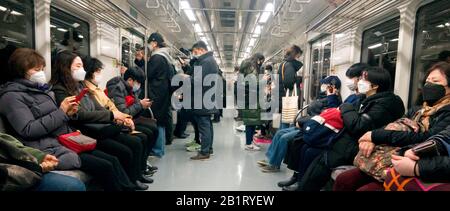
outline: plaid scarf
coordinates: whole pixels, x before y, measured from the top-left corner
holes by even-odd
[[[423,108],[421,109],[414,115],[413,120],[422,126],[423,126],[424,130],[427,131],[429,130],[430,118],[432,116],[437,113],[440,109],[448,105],[450,105],[450,94],[448,94],[441,99],[432,106],[431,107],[425,102],[424,101]]]

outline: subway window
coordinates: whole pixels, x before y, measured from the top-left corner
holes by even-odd
[[[129,67],[134,65],[135,56],[136,52],[144,47],[144,35],[134,30],[131,29],[127,31],[127,36],[123,36],[122,39],[122,63],[125,67]]]
[[[24,0],[19,2],[12,0],[2,0],[0,3],[0,49],[4,49],[5,47],[9,45],[17,47],[21,47],[34,48],[34,5],[33,0]]]
[[[89,28],[89,24],[88,23],[61,10],[51,6],[51,37],[52,59],[59,52],[67,50],[77,53],[82,56],[90,56]]]
[[[447,58],[439,58],[446,53],[444,51],[450,51],[450,5],[447,0],[440,0],[424,6],[418,9],[416,21],[414,59],[413,61],[409,103],[410,106],[422,104],[421,92],[425,78],[426,71],[431,67],[431,65],[439,61],[445,61],[450,62]]]
[[[400,17],[396,17],[396,18],[389,20],[369,29],[365,30],[363,33],[362,56],[361,61],[368,64],[372,66],[376,66],[385,68],[391,74],[392,80],[392,88],[394,87],[396,67],[398,47],[399,33],[400,21]]]

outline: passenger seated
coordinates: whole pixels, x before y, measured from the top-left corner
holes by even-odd
[[[118,111],[109,111],[102,107],[90,92],[80,100],[80,108],[72,118],[71,125],[84,133],[97,139],[97,148],[113,156],[117,157],[126,173],[124,181],[131,181],[135,184],[127,184],[138,190],[145,190],[149,187],[141,183],[140,178],[142,175],[141,169],[142,161],[142,155],[143,151],[140,138],[132,137],[126,134],[121,133],[122,128],[112,121],[122,122],[132,124],[131,120],[128,120],[128,116]],[[52,73],[52,78],[51,82],[56,98],[56,102],[59,103],[67,96],[74,95],[78,95],[84,87],[82,83],[87,76],[81,58],[75,54],[67,51],[59,53],[56,57]]]
[[[149,137],[149,141],[145,155],[145,157],[148,157],[151,150],[155,144],[158,135],[158,131],[155,120],[144,117],[146,113],[153,103],[149,98],[144,98],[145,92],[144,88],[145,78],[145,73],[138,67],[131,67],[125,72],[123,80],[121,77],[116,77],[108,81],[107,88],[108,97],[112,100],[119,111],[132,116],[135,122],[136,130],[145,133]],[[148,171],[155,171],[158,167],[151,167]]]
[[[335,108],[339,106],[342,102],[340,96],[339,91],[341,84],[340,79],[336,76],[329,76],[322,80],[321,81],[321,93],[326,97],[317,100],[312,103],[308,112],[311,116],[304,118],[299,118],[295,127],[291,127],[279,130],[275,134],[266,154],[268,161],[264,160],[258,161],[258,163],[262,168],[261,170],[266,173],[275,172],[279,171],[282,161],[286,154],[288,147],[288,142],[294,139],[301,132],[301,128],[302,122],[306,121],[313,116],[318,115],[327,108]]]
[[[320,81],[321,87],[319,98],[310,104],[307,110],[308,115],[312,117],[313,116],[318,115],[324,110],[328,108],[335,108],[342,104],[342,100],[340,94],[341,83],[340,79],[336,76],[328,76]]]
[[[54,156],[33,148],[24,146],[20,141],[9,135],[0,133],[0,191],[26,191],[30,190],[39,191],[86,191],[85,184],[76,178],[63,175],[51,172],[58,164],[59,160]],[[27,169],[19,175],[18,172],[12,173],[8,173],[8,168],[18,168],[11,165],[15,165]],[[38,173],[43,173],[41,177],[37,175],[29,175],[30,171]],[[9,182],[7,177],[13,177],[14,183]]]
[[[391,85],[391,78],[389,72],[383,69],[374,67],[369,67],[362,75],[361,79],[358,83],[358,91],[366,96],[360,103],[360,106],[355,106],[351,104],[344,104],[339,107],[345,128],[343,133],[328,150],[321,154],[311,163],[298,184],[296,190],[305,191],[320,191],[330,179],[333,168],[344,165],[351,165],[358,151],[358,145],[357,140],[366,132],[383,126],[400,118],[405,112],[403,101],[397,96],[390,91]]]
[[[420,108],[414,111],[409,112],[408,118],[412,120],[413,128],[403,131],[394,130],[389,128],[390,125],[383,129],[379,129],[368,132],[359,139],[359,148],[362,154],[368,157],[371,155],[376,145],[386,145],[399,147],[403,147],[416,144],[421,143],[427,140],[432,136],[444,130],[450,123],[450,89],[448,85],[448,80],[450,77],[450,64],[444,62],[440,62],[431,67],[427,73],[426,82],[423,89],[423,95],[424,105]],[[377,184],[376,180],[368,175],[361,173],[359,169],[354,169],[344,173],[338,177],[335,188],[338,190],[383,190],[382,182]],[[349,181],[354,181],[353,184]]]
[[[301,178],[304,174],[307,168],[312,161],[323,149],[318,149],[314,147],[308,145],[304,143],[302,134],[297,134],[291,141],[288,145],[288,149],[283,163],[286,163],[288,168],[294,171],[293,176],[288,180],[279,182],[278,186],[283,188],[285,190],[296,189],[296,186],[290,187],[297,183],[298,178]],[[344,103],[352,104],[356,107],[360,104],[360,100],[366,96],[358,92],[358,83],[362,75],[363,71],[367,70],[368,64],[358,63],[351,66],[346,72],[347,79],[345,83],[348,89],[353,92],[350,96],[345,99]],[[307,121],[311,117],[306,117],[298,122],[303,122]]]
[[[35,51],[31,49],[19,49],[14,52],[9,61],[9,70],[14,79],[3,86],[0,92],[0,114],[7,119],[11,129],[9,133],[13,134],[17,138],[25,145],[37,149],[54,156],[59,160],[58,164],[55,169],[60,170],[65,170],[80,169],[90,174],[101,183],[105,190],[113,191],[130,190],[128,177],[126,175],[116,157],[107,154],[98,150],[94,150],[90,152],[85,152],[78,155],[60,144],[57,139],[58,136],[73,132],[68,123],[71,118],[78,112],[78,106],[73,96],[63,99],[58,107],[46,79],[43,69],[45,65],[45,59]]]

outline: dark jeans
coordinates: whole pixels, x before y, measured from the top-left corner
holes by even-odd
[[[123,134],[123,133],[118,136],[116,140],[121,143],[125,145],[132,151],[133,157],[133,161],[130,165],[129,163],[128,166],[124,165],[125,168],[129,170],[129,172],[130,180],[134,182],[134,181],[138,180],[141,175],[142,177],[142,172],[143,162],[146,163],[146,158],[144,158],[144,153],[145,143],[147,139],[148,141],[146,134],[142,134],[135,135]]]
[[[93,176],[95,180],[101,184],[105,191],[115,191],[134,190],[134,185],[130,181],[126,173],[118,159],[114,156],[110,155],[99,150],[96,150],[79,154],[81,161],[82,165],[80,169]]]
[[[172,116],[172,110],[169,109],[168,114],[168,120],[167,125],[163,126],[165,127],[166,134],[165,132],[166,140],[166,144],[171,144],[173,142],[173,138],[174,124]]]
[[[209,155],[211,152],[213,148],[214,131],[213,126],[210,115],[194,115],[193,117],[195,121],[196,121],[198,125],[199,137],[201,144],[201,149],[200,153],[203,155]]]
[[[246,132],[245,130],[246,136],[246,145],[251,145],[253,142],[253,138],[256,131],[256,126],[245,126],[246,128]]]
[[[192,114],[184,109],[181,109],[178,113],[178,120],[175,128],[174,133],[176,136],[180,136],[185,133],[188,123],[189,122],[191,122],[194,128],[195,134],[195,139],[196,143],[200,144],[199,134],[198,130],[198,126],[195,120],[193,119]]]

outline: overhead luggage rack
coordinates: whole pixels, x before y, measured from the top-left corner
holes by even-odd
[[[112,26],[119,28],[132,28],[141,27],[147,30],[147,27],[143,24],[138,21],[114,3],[109,0],[69,0],[66,2],[87,12],[96,18],[107,23]]]
[[[325,17],[309,27],[306,32],[307,33],[312,31],[316,32],[329,33],[341,33],[356,26],[366,19],[370,17],[376,16],[381,13],[390,9],[395,8],[405,3],[405,0],[366,0],[362,1],[358,0],[347,0]]]

